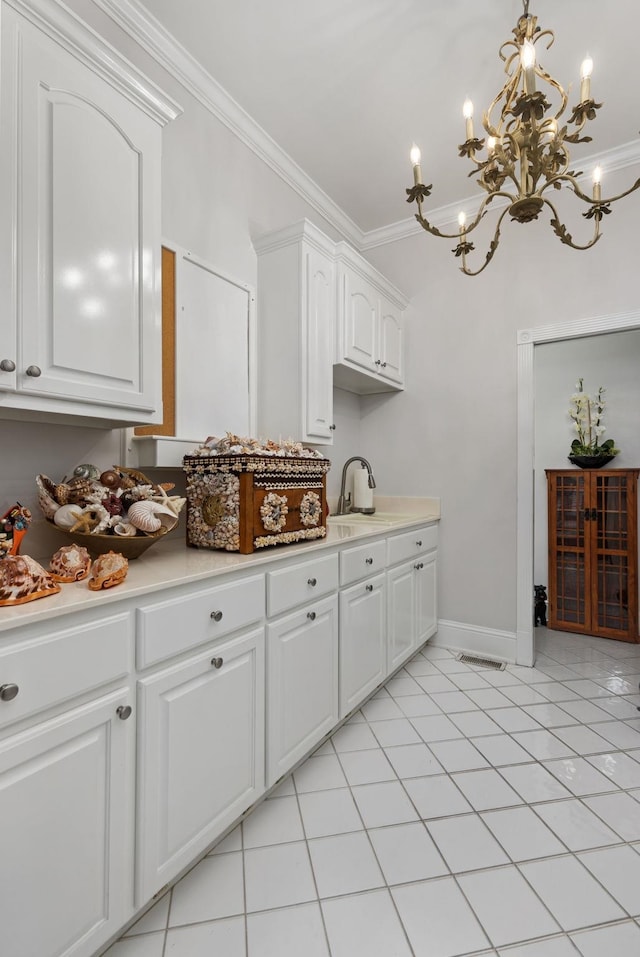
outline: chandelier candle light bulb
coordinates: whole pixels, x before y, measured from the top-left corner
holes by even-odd
[[[471,100],[467,98],[463,105],[463,116],[466,122],[466,139],[471,141],[474,137],[473,124],[473,104]]]
[[[414,143],[410,152],[410,158],[413,168],[414,180],[414,184],[417,185],[421,183],[421,177],[422,177],[420,164],[421,156],[421,152],[418,146]]]
[[[461,241],[464,239],[466,223],[466,215],[464,211],[461,211],[458,215],[458,223]]]
[[[581,65],[581,87],[580,100],[583,103],[590,99],[590,80],[593,69],[593,61],[590,56],[586,56]]]
[[[600,166],[595,166],[593,173],[593,199],[598,202],[601,201],[601,188],[602,170]]]
[[[525,93],[530,95],[536,92],[535,75],[536,56],[534,45],[529,39],[525,39],[522,45],[521,56],[521,61],[524,72],[524,83]]]

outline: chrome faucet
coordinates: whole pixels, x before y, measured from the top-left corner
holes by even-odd
[[[368,484],[369,488],[374,489],[376,484],[370,463],[364,458],[360,456],[355,456],[348,459],[343,466],[340,495],[338,500],[337,515],[343,515],[352,510],[351,497],[351,493],[345,500],[345,490],[347,469],[350,464],[357,461],[361,463],[368,471]]]

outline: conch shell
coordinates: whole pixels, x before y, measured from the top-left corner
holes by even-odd
[[[60,587],[43,567],[33,559],[28,556],[8,556],[0,561],[0,606],[20,604],[61,592]]]
[[[89,573],[91,559],[88,551],[83,545],[71,544],[62,547],[55,552],[50,561],[49,568],[51,576],[57,582],[66,583],[83,580]]]
[[[95,559],[91,567],[91,576],[88,581],[88,587],[92,590],[100,590],[116,586],[125,580],[128,569],[128,560],[121,554],[113,551],[109,551]]]
[[[53,520],[56,511],[60,508],[60,504],[56,499],[54,494],[55,484],[45,475],[40,474],[36,476],[36,484],[38,492],[38,503],[43,513],[47,519]]]
[[[146,534],[154,534],[160,532],[170,532],[178,523],[178,517],[173,510],[157,502],[149,500],[142,500],[131,505],[128,512],[128,522]]]

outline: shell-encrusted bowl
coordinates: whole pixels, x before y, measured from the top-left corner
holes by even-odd
[[[138,534],[134,537],[119,536],[112,534],[84,534],[80,532],[72,532],[68,529],[55,526],[53,522],[48,522],[63,539],[86,547],[92,557],[104,554],[110,551],[115,551],[123,555],[129,560],[136,559],[155,543],[164,539],[167,533],[163,531],[155,534]]]

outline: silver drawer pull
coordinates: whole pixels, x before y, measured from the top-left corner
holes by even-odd
[[[215,622],[219,622],[223,617],[223,612],[219,610],[217,611],[213,611],[210,615],[211,619],[215,621]]]
[[[215,668],[217,669],[221,668],[224,662],[222,657],[215,657],[211,659],[211,665]]]
[[[368,565],[372,565],[373,563],[373,558],[371,557],[369,557],[365,559],[365,563]]]
[[[312,621],[316,620],[316,613],[313,611],[311,611],[307,613],[307,618]]]
[[[4,372],[11,372],[15,371],[16,367],[15,362],[9,359],[3,359],[0,363],[0,369]]]
[[[415,564],[414,567],[416,570],[420,570],[424,567],[424,563],[420,562],[420,563]]]
[[[423,544],[422,540],[420,540],[416,541],[416,547],[421,547]]]
[[[41,376],[41,369],[36,365],[30,365],[26,370],[26,375],[30,377],[36,378]]]
[[[132,712],[131,706],[125,706],[121,705],[116,709],[116,713],[118,717],[122,720],[127,720],[131,716]]]
[[[372,584],[367,584],[366,587],[366,591],[368,592],[372,592],[374,587]]]
[[[308,579],[307,584],[312,587],[315,587],[317,584],[317,579],[314,577],[312,577]]]
[[[5,701],[10,701],[14,699],[18,694],[19,690],[19,685],[12,683],[8,683],[0,686],[0,700]]]

